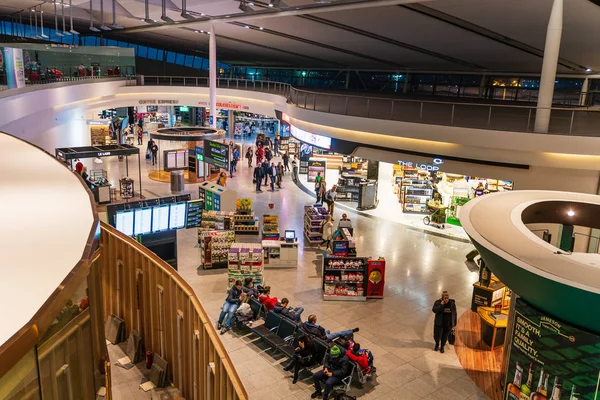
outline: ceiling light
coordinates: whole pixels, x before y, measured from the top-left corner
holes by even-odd
[[[248,2],[247,5],[252,6],[254,6],[254,3],[252,2]]]
[[[94,159],[94,163],[98,164],[102,164],[103,162],[101,158],[97,157]]]
[[[186,6],[187,0],[182,0],[182,8],[181,17],[185,18],[186,19],[195,19],[187,10],[187,4]]]
[[[587,68],[586,71],[586,72],[590,72],[593,70],[591,68]]]
[[[263,30],[264,28],[263,27],[259,27],[259,30]]]
[[[198,30],[194,30],[195,33],[198,33]]]
[[[70,27],[70,31],[68,31],[72,34],[79,34],[79,32],[75,31],[73,28],[73,23],[72,8],[73,10],[72,4],[72,0],[69,0],[69,7]]]
[[[161,9],[162,9],[161,20],[162,20],[168,23],[173,23],[174,21],[170,18],[167,16],[166,11],[167,9],[166,4],[166,0],[162,0]]]
[[[112,0],[112,17],[113,15],[112,23],[111,27],[114,29],[124,29],[124,27],[116,22],[116,0]]]
[[[207,14],[204,13],[200,13],[200,16],[204,16]]]
[[[283,1],[279,0],[270,0],[269,7],[276,7],[280,8],[283,7],[287,7],[287,6]]]
[[[251,12],[253,11],[244,0],[241,0],[238,8],[243,12]]]
[[[575,215],[575,212],[573,210],[569,210],[567,213],[568,216],[571,217]]]
[[[244,28],[249,29],[249,26],[247,25],[244,26],[246,27]]]

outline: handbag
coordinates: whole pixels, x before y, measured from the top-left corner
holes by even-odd
[[[454,345],[455,343],[455,339],[456,339],[454,331],[453,331],[449,333],[448,338],[448,342],[450,345]]]

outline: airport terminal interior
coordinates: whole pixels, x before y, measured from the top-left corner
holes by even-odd
[[[350,400],[391,399],[592,400],[600,399],[600,171],[600,0],[4,0],[0,4],[0,295],[0,400],[276,400],[299,399]]]

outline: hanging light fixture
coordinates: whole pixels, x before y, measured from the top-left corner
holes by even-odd
[[[104,24],[104,14],[103,1],[105,0],[100,0],[100,29],[103,30],[108,31],[112,30],[110,27]]]
[[[112,0],[112,17],[113,15],[112,23],[111,27],[114,29],[124,29],[124,27],[116,22],[116,0]]]
[[[54,0],[54,11],[55,27],[56,35],[60,37],[64,36],[63,34],[59,32],[58,25],[58,18],[56,2],[58,0]]]
[[[145,0],[145,17],[143,20],[144,22],[149,23],[151,24],[156,22],[155,20],[151,19],[150,20],[149,11],[149,0]]]
[[[100,32],[100,29],[96,28],[93,24],[93,0],[90,0],[90,8],[89,12],[90,16],[90,24],[89,29],[94,32]]]
[[[270,0],[269,4],[267,5],[270,7],[274,7],[278,8],[287,7],[287,5],[281,0]]]
[[[245,13],[247,12],[251,12],[255,11],[249,6],[252,5],[253,5],[253,3],[249,3],[244,0],[240,0],[240,3],[238,8],[243,12]]]
[[[33,12],[33,10],[30,10],[29,17],[30,29],[29,33],[30,33],[29,37],[32,38],[33,38],[33,28],[32,17],[31,12]]]
[[[171,18],[167,16],[166,11],[166,0],[162,0],[161,4],[162,8],[161,20],[162,20],[168,23],[172,23],[175,22]]]
[[[61,3],[62,24],[62,26],[63,35],[71,35],[71,32],[66,31],[65,16],[64,11],[64,7],[65,3],[63,2],[66,0],[62,0]]]
[[[40,37],[44,39],[48,38],[48,36],[44,34],[43,19],[43,12],[42,5],[40,5],[40,27],[41,33]]]
[[[187,10],[186,0],[182,0],[182,9],[181,16],[186,19],[195,19]]]
[[[69,0],[69,5],[70,27],[70,31],[68,31],[72,34],[77,35],[80,33],[76,31],[75,31],[73,27],[73,21],[72,8],[73,10],[72,4],[72,0]]]
[[[94,159],[94,163],[99,164],[103,164],[103,162],[101,158],[97,157]]]

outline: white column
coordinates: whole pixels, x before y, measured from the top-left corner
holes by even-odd
[[[584,106],[586,105],[587,101],[587,96],[589,88],[589,78],[585,78],[581,88],[580,99],[579,105]]]
[[[553,4],[547,30],[539,92],[534,129],[535,133],[547,133],[549,128],[554,88],[562,33],[563,15],[563,0],[553,0]]]
[[[216,109],[216,95],[217,73],[216,45],[215,29],[214,24],[211,24],[210,32],[209,45],[209,87],[210,109],[210,118],[212,119],[212,123],[210,125],[211,128],[216,128],[216,118],[217,114]]]

